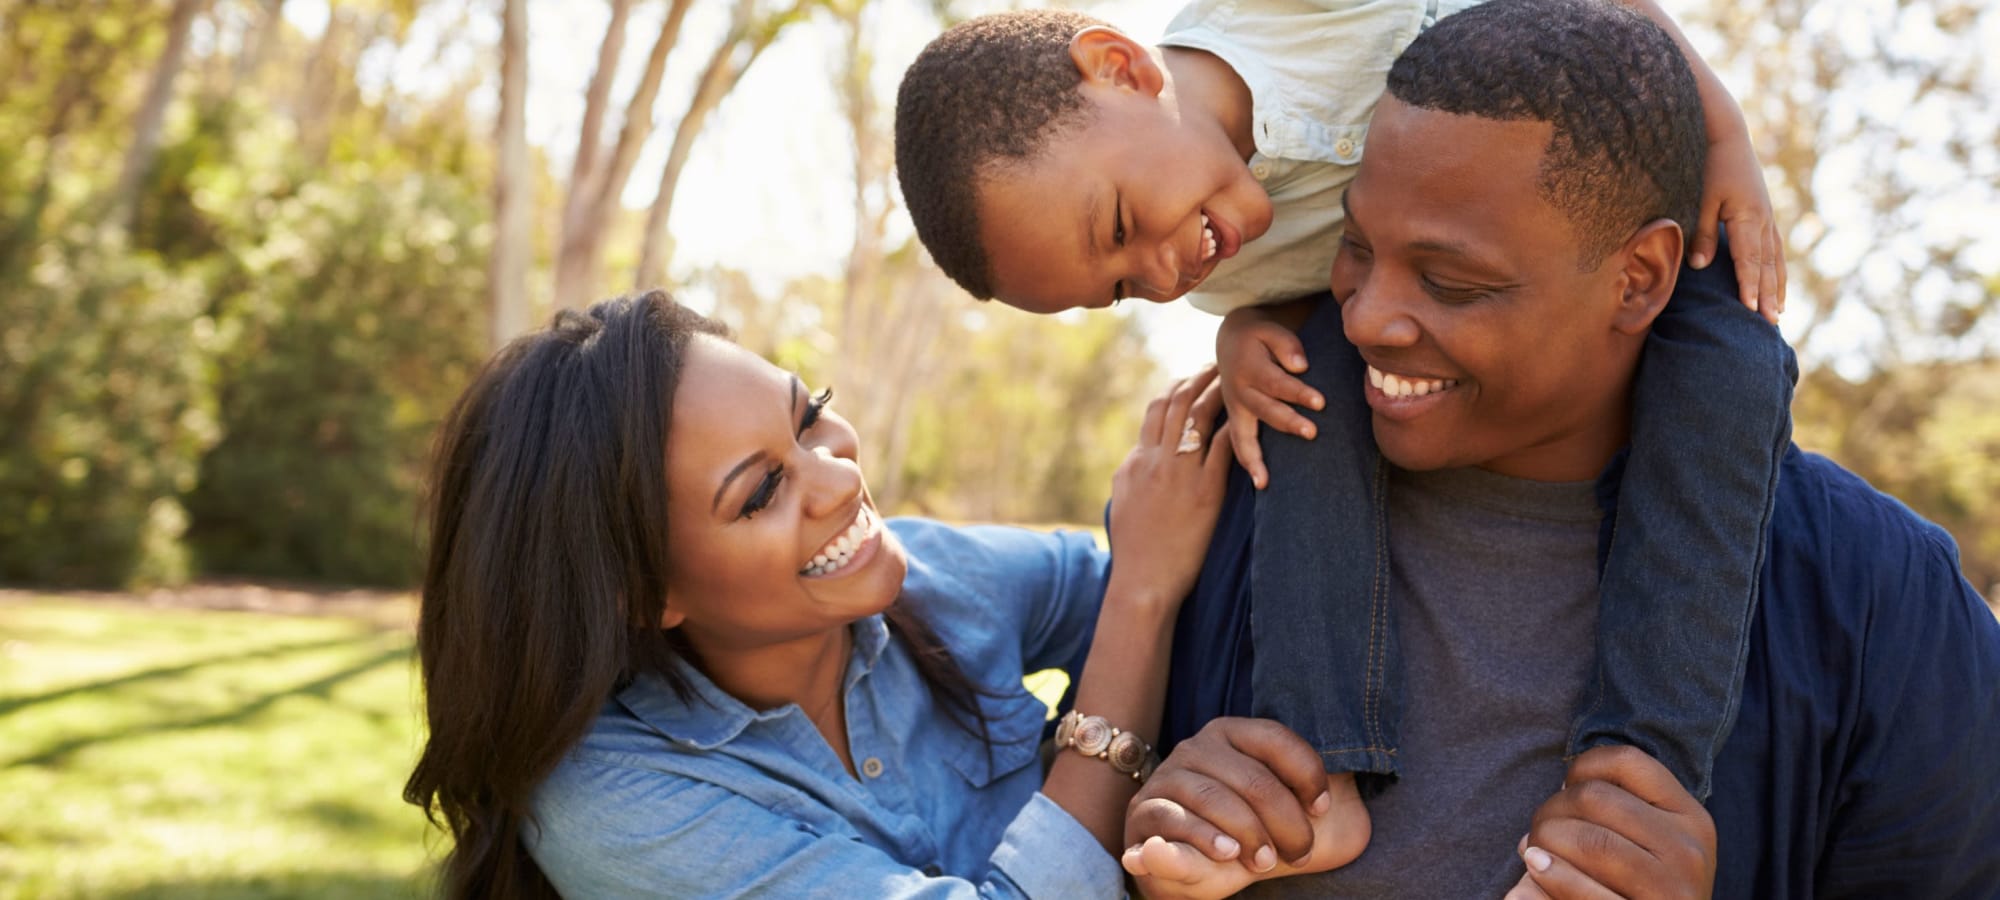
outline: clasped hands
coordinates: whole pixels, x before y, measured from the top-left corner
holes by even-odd
[[[1349,774],[1324,775],[1321,759],[1309,744],[1273,720],[1221,717],[1175,748],[1128,806],[1122,862],[1143,895],[1154,900],[1192,900],[1229,896],[1260,880],[1331,870],[1355,860],[1369,843],[1370,821]],[[1564,787],[1536,811],[1517,847],[1527,870],[1507,900],[1602,900],[1606,898],[1706,898],[1715,874],[1716,834],[1709,814],[1662,765],[1645,753],[1628,747],[1602,747],[1584,753],[1572,763]]]

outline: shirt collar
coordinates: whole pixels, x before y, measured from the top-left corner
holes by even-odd
[[[701,750],[712,750],[735,739],[754,722],[774,720],[790,714],[797,708],[793,704],[759,712],[723,691],[685,659],[674,659],[673,670],[691,689],[685,701],[664,677],[651,672],[640,676],[616,695],[615,701],[637,719],[674,742]],[[848,692],[874,667],[888,643],[886,620],[879,614],[855,622],[851,627],[855,643],[843,686]]]

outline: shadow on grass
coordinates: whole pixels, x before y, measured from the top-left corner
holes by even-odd
[[[240,706],[219,713],[187,719],[162,722],[108,734],[77,737],[60,742],[36,754],[11,761],[5,765],[36,766],[60,765],[76,752],[95,745],[145,736],[228,725],[239,724],[261,713],[282,699],[301,695],[327,699],[340,684],[387,664],[408,661],[413,648],[407,640],[401,641],[355,664],[289,689],[268,693]]]
[[[260,900],[264,898],[310,898],[314,900],[372,900],[376,898],[416,898],[431,893],[431,883],[427,876],[398,877],[380,873],[354,872],[296,872],[272,877],[241,876],[163,882],[105,895],[120,900]]]
[[[305,653],[367,643],[380,638],[377,633],[364,633],[351,636],[314,641],[275,645],[237,653],[208,657],[179,664],[138,671],[99,681],[74,685],[37,695],[0,699],[0,717],[33,706],[91,692],[114,690],[140,683],[186,675],[208,667],[271,659],[295,653]]]

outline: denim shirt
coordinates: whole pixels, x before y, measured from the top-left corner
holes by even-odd
[[[1853,897],[2000,898],[2000,622],[1961,575],[1956,547],[1947,533],[1828,460],[1793,448],[1782,459],[1761,581],[1761,601],[1752,620],[1738,718],[1715,762],[1713,792],[1706,802],[1718,832],[1717,898]],[[1177,623],[1161,750],[1217,715],[1249,715],[1254,647],[1249,626],[1252,488],[1235,472],[1202,574]],[[1270,894],[1338,897],[1338,870],[1272,883]],[[1600,507],[1614,509],[1622,459],[1600,479]],[[1493,836],[1511,846],[1518,833]]]
[[[860,778],[851,774],[796,704],[758,712],[724,693],[691,666],[679,666],[697,697],[685,704],[659,676],[640,678],[607,703],[587,735],[540,787],[533,800],[538,825],[525,828],[524,839],[537,863],[564,895],[578,897],[704,897],[755,894],[785,897],[1114,897],[1123,889],[1121,868],[1084,827],[1042,794],[1037,752],[1047,708],[1021,685],[1024,672],[1078,665],[1089,644],[1108,571],[1108,558],[1086,533],[1047,534],[1002,527],[955,528],[924,520],[896,519],[888,525],[908,550],[909,568],[901,598],[938,634],[968,678],[991,695],[981,698],[992,740],[990,748],[951,721],[918,674],[903,640],[893,637],[879,614],[856,623],[844,690],[850,748]]]

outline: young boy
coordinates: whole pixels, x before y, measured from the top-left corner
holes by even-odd
[[[1380,468],[1364,392],[1413,397],[1451,386],[1365,369],[1357,356],[1312,361],[1316,391],[1297,378],[1307,365],[1290,330],[1304,317],[1294,298],[1325,290],[1343,219],[1342,195],[1366,148],[1367,124],[1391,63],[1424,27],[1478,0],[1199,0],[1175,18],[1159,48],[1149,48],[1089,17],[1057,11],[1012,13],[967,22],[933,41],[905,75],[896,105],[898,173],[918,234],[944,271],[969,292],[1037,313],[1109,305],[1130,296],[1164,303],[1188,294],[1197,307],[1226,316],[1216,338],[1237,455],[1260,488],[1267,483],[1254,423],[1272,424],[1271,446],[1333,432],[1311,455],[1286,444],[1286,484],[1258,498],[1251,622],[1257,646],[1249,702],[1254,714],[1278,719],[1318,748],[1330,773],[1397,774],[1394,666],[1361,664],[1366,626],[1388,620]],[[1698,797],[1706,797],[1714,753],[1732,722],[1779,453],[1788,442],[1793,359],[1775,329],[1739,308],[1692,309],[1677,296],[1655,325],[1636,389],[1643,395],[1601,582],[1598,667],[1568,753],[1607,743],[1632,743],[1660,759]],[[1782,304],[1781,254],[1759,170],[1736,105],[1650,0],[1631,0],[1679,41],[1701,85],[1710,142],[1702,218],[1688,262],[1701,267],[1716,255],[1717,219],[1729,223],[1744,304],[1774,319]],[[1161,749],[1201,723],[1167,723]],[[1317,426],[1285,402],[1317,410]]]

